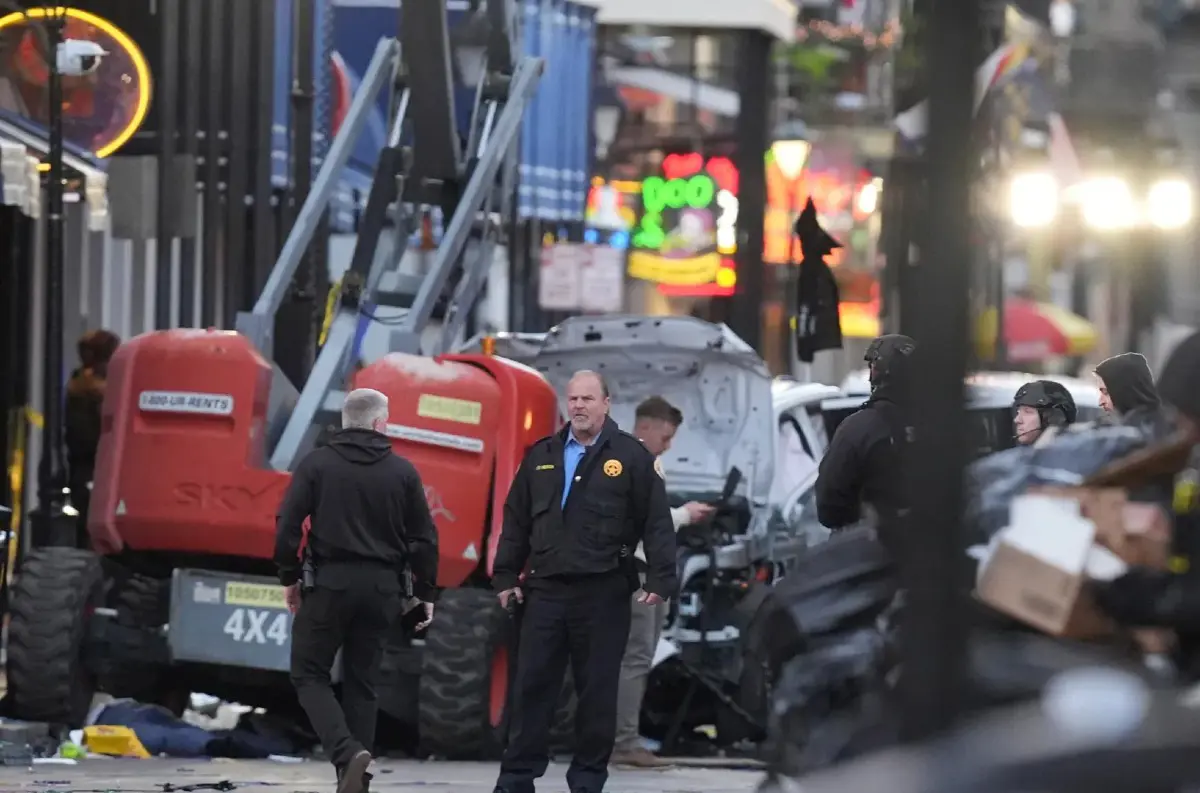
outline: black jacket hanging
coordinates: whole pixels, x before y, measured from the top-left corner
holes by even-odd
[[[843,247],[820,226],[813,201],[810,197],[794,226],[794,232],[800,243],[803,255],[799,268],[796,307],[794,322],[798,358],[805,363],[812,363],[816,352],[829,349],[841,349],[843,345],[839,309],[839,290],[832,271],[824,259],[831,251]]]

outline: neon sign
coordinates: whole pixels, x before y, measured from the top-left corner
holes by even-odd
[[[628,269],[630,276],[655,283],[664,294],[698,296],[731,294],[736,283],[736,271],[731,257],[736,252],[737,172],[727,157],[712,157],[706,161],[700,154],[673,154],[664,159],[661,176],[648,177],[642,184],[642,214],[633,233]]]
[[[663,228],[663,213],[667,210],[679,211],[688,208],[705,211],[712,206],[717,190],[715,183],[707,174],[696,174],[686,179],[678,178],[667,180],[660,177],[650,177],[643,182],[642,192],[644,213],[633,241],[636,247],[660,250],[668,240]]]
[[[65,17],[65,38],[88,40],[100,44],[109,54],[94,73],[63,78],[63,103],[65,134],[68,139],[93,152],[96,157],[105,158],[120,149],[139,129],[148,113],[152,92],[150,67],[139,47],[124,31],[105,18],[74,8],[32,8],[0,16],[0,31],[27,26],[4,65],[15,93],[27,107],[4,107],[24,114],[42,124],[48,116],[44,97],[49,74],[40,40],[30,25],[48,17],[59,15]]]

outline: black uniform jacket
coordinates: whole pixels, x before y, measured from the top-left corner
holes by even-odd
[[[862,409],[846,418],[838,427],[821,462],[815,490],[819,523],[831,529],[839,529],[855,523],[861,516],[861,504],[868,503],[881,514],[901,512],[907,503],[901,468],[899,447],[906,434],[904,411],[885,394],[879,393],[870,399]]]
[[[493,587],[499,592],[515,587],[528,562],[527,584],[533,588],[545,580],[564,579],[633,569],[633,553],[639,541],[643,542],[648,569],[644,589],[665,598],[675,595],[678,585],[676,570],[676,540],[663,478],[656,473],[655,458],[637,438],[624,432],[609,418],[595,443],[587,451],[577,467],[567,502],[562,506],[564,449],[570,426],[531,445],[514,480],[505,504],[503,527],[493,569]]]
[[[308,454],[298,466],[277,513],[277,537],[274,557],[283,585],[295,584],[302,572],[298,557],[304,518],[312,518],[308,541],[316,569],[317,585],[343,589],[346,581],[371,572],[372,567],[394,572],[397,591],[406,565],[413,575],[414,595],[429,602],[435,593],[438,556],[438,539],[419,474],[409,460],[394,454],[388,437],[366,429],[345,429],[334,434],[327,445]]]

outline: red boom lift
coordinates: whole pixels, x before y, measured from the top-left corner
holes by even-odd
[[[456,132],[449,68],[446,2],[404,3],[401,41],[383,39],[255,308],[238,316],[237,331],[177,330],[146,334],[128,342],[112,360],[89,523],[93,549],[45,548],[29,551],[13,589],[8,650],[8,711],[16,717],[76,726],[84,720],[94,690],[181,705],[180,695],[198,691],[249,704],[290,710],[295,702],[286,677],[291,623],[271,567],[276,511],[293,467],[336,419],[343,388],[355,366],[354,342],[360,317],[382,306],[402,307],[392,338],[394,352],[353,375],[354,386],[376,388],[390,397],[389,435],[421,473],[440,533],[439,583],[446,588],[435,621],[422,637],[395,636],[387,653],[381,703],[387,712],[418,721],[424,750],[447,757],[478,757],[495,753],[507,684],[507,620],[487,586],[505,495],[527,445],[557,428],[557,398],[543,377],[527,367],[491,355],[447,355],[483,285],[515,182],[518,126],[544,68],[540,58],[513,59],[510,3],[486,3],[490,32],[486,64],[465,146]],[[389,142],[382,150],[340,303],[310,377],[298,391],[270,361],[275,314],[378,94],[392,84]],[[401,277],[399,290],[380,290],[381,276],[397,269],[421,205],[439,205],[448,221],[434,265],[423,278]],[[437,303],[445,309],[439,341],[421,344]]]

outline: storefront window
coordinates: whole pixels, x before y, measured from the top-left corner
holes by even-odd
[[[736,88],[736,58],[737,34],[731,31],[712,32],[654,28],[605,27],[600,30],[597,84],[606,100],[621,110],[621,119],[612,146],[615,152],[642,149],[686,141],[694,143],[698,136],[731,135],[739,104]]]

